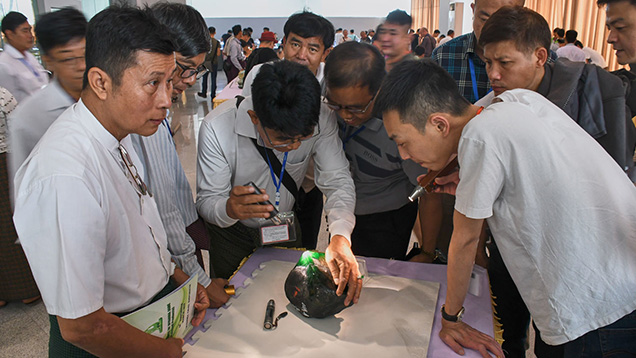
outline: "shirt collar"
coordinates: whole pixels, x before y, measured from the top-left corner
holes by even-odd
[[[24,54],[11,45],[7,42],[5,42],[4,49],[4,51],[12,57],[18,59],[25,58]]]
[[[49,85],[50,86],[54,87],[55,93],[59,95],[54,97],[50,96],[43,99],[48,103],[48,106],[43,106],[49,110],[56,110],[62,108],[67,108],[76,102],[74,98],[63,89],[56,77]]]
[[[251,96],[247,96],[241,103],[238,108],[236,112],[235,131],[236,134],[246,137],[257,139],[257,132],[255,127],[251,120],[251,118],[247,112],[249,110],[253,110],[253,105]]]
[[[87,130],[99,143],[116,157],[120,156],[118,146],[119,148],[120,143],[101,123],[86,106],[81,99],[72,107],[79,121]],[[132,148],[132,144],[128,135],[121,142],[129,152]]]
[[[466,40],[465,44],[466,44],[465,52],[465,56],[468,56],[469,53],[475,54],[475,46],[477,41],[476,38],[474,31],[472,32],[466,36]]]

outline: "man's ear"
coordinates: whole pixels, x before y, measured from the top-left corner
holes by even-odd
[[[109,75],[98,67],[93,67],[88,70],[87,77],[88,85],[99,99],[103,101],[107,99],[112,92],[113,86],[112,80]]]
[[[260,122],[258,117],[254,111],[252,110],[248,110],[247,112],[250,117],[253,124],[255,125],[259,125]]]
[[[321,60],[321,62],[324,62],[326,58],[332,50],[333,48],[333,46],[331,46],[326,49],[325,50],[323,53]]]
[[[537,65],[541,67],[547,62],[548,58],[548,50],[547,50],[543,47],[537,47],[539,48],[535,49],[535,53],[534,53],[537,59]]]
[[[447,136],[450,131],[450,124],[448,120],[445,115],[446,114],[440,113],[434,113],[429,116],[428,122],[431,128],[439,133],[443,136]]]

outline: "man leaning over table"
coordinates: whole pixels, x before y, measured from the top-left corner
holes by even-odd
[[[265,224],[262,219],[268,218],[275,205],[280,212],[291,212],[295,202],[294,191],[304,179],[311,157],[315,162],[315,183],[326,196],[325,209],[329,217],[331,238],[326,254],[329,267],[338,286],[337,293],[341,295],[348,284],[346,303],[357,302],[362,284],[356,260],[351,251],[350,236],[354,226],[355,189],[349,171],[349,164],[343,152],[334,113],[321,103],[321,89],[313,73],[305,66],[285,60],[263,65],[253,83],[253,95],[241,101],[237,99],[226,101],[207,116],[201,126],[199,137],[197,174],[197,206],[199,213],[208,224],[211,236],[211,263],[219,277],[228,277],[237,269],[242,259],[250,254],[267,239],[258,228]],[[254,187],[244,185],[251,181],[264,193],[256,195]],[[269,200],[273,205],[258,205]],[[282,168],[275,170],[277,160]]]
[[[174,43],[168,30],[155,19],[149,10],[112,6],[95,15],[89,23],[86,38],[86,71],[80,100],[66,111],[54,122],[16,174],[16,207],[14,217],[16,228],[42,295],[51,323],[49,357],[181,357],[183,340],[174,338],[166,339],[155,337],[129,325],[118,317],[146,305],[168,293],[186,280],[188,276],[171,261],[165,233],[155,202],[143,181],[144,173],[138,156],[134,151],[129,134],[152,135],[162,122],[171,103],[172,79],[175,70]],[[199,285],[193,325],[200,323],[209,304],[205,291]]]
[[[404,159],[409,158],[433,170],[440,170],[457,154],[460,170],[450,183],[438,180],[446,192],[456,194],[453,234],[449,250],[446,301],[442,308],[441,339],[460,355],[465,347],[477,350],[485,357],[491,352],[501,357],[504,351],[493,339],[462,322],[463,304],[472,270],[480,231],[485,218],[497,239],[502,257],[545,342],[551,345],[564,344],[565,357],[636,356],[636,193],[636,189],[620,167],[598,143],[557,107],[538,93],[523,89],[509,90],[500,94],[487,109],[472,105],[460,95],[451,76],[436,64],[426,60],[399,64],[387,77],[376,101],[376,109],[382,112],[387,132],[396,142]]]

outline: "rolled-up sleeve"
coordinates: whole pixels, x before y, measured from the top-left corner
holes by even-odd
[[[323,105],[321,109],[321,118],[327,118],[321,121],[321,138],[316,141],[314,157],[315,165],[315,182],[318,187],[326,196],[325,211],[328,217],[330,236],[341,235],[350,241],[351,233],[355,225],[354,209],[356,200],[354,183],[349,170],[349,163],[344,154],[342,143],[339,137],[335,114]]]

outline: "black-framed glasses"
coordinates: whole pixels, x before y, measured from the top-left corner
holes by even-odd
[[[293,138],[286,141],[284,143],[274,144],[270,138],[267,132],[259,121],[259,124],[267,139],[269,143],[269,147],[274,148],[284,148],[292,145],[297,142],[302,142],[310,139],[320,134],[320,126],[318,122],[312,134],[304,137],[298,138]],[[262,142],[262,138],[259,136],[262,145],[265,146]]]
[[[126,149],[120,144],[119,149],[122,159],[126,167],[134,182],[133,186],[137,192],[141,196],[148,195],[152,196],[139,174],[138,171]]]
[[[208,70],[203,64],[199,66],[196,68],[188,67],[182,64],[177,61],[175,61],[177,65],[178,66],[182,69],[182,73],[180,75],[181,78],[189,78],[195,75],[197,79],[200,79],[204,74],[208,72]]]
[[[330,109],[335,111],[344,110],[352,114],[364,114],[369,108],[371,104],[375,99],[376,98],[379,91],[378,91],[366,105],[363,109],[359,108],[343,106],[332,103],[331,104],[327,98],[323,98],[323,101]]]

